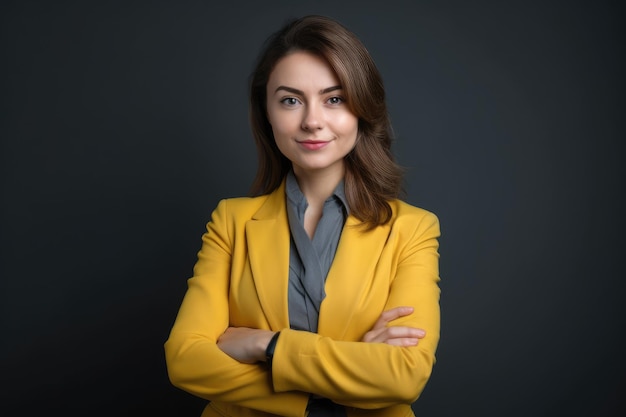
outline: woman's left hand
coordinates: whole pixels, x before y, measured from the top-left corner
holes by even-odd
[[[414,311],[413,307],[403,306],[391,309],[383,312],[371,330],[364,335],[362,341],[370,343],[385,343],[396,346],[416,346],[420,339],[424,338],[426,333],[423,329],[405,326],[389,326],[390,322],[398,318],[409,315]]]
[[[265,351],[271,339],[275,332],[267,330],[256,329],[243,327],[229,327],[220,337],[217,342],[219,348],[228,355],[239,362],[252,364],[261,361],[265,361]]]

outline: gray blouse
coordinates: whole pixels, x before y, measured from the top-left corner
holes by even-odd
[[[286,188],[287,210],[291,235],[289,273],[288,300],[290,327],[293,329],[317,332],[320,305],[325,296],[324,286],[327,274],[333,261],[343,227],[348,214],[348,207],[345,196],[343,181],[338,185],[333,194],[325,201],[322,216],[317,226],[313,239],[309,238],[304,228],[304,213],[309,204],[301,191],[292,170],[286,177]]]

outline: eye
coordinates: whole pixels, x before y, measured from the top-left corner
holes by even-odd
[[[343,103],[344,101],[345,100],[341,97],[337,96],[333,96],[328,99],[328,103],[332,105],[338,105]]]
[[[299,104],[300,103],[298,99],[292,97],[288,97],[283,99],[279,102],[287,106],[295,106]]]

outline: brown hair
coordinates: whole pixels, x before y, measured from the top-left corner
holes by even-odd
[[[281,153],[276,145],[266,111],[266,87],[269,77],[277,62],[286,55],[295,51],[305,51],[324,58],[335,72],[344,91],[347,104],[359,121],[358,135],[355,147],[346,157],[345,192],[351,214],[372,228],[387,222],[392,214],[388,200],[397,198],[400,192],[403,171],[396,163],[391,152],[392,132],[386,105],[382,78],[370,54],[355,34],[336,21],[324,16],[311,15],[290,21],[267,39],[250,79],[249,92],[249,117],[258,152],[258,165],[257,174],[252,186],[252,195],[259,195],[272,192],[279,186],[291,167],[291,162]]]

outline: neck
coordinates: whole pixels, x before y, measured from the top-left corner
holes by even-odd
[[[318,206],[322,206],[326,200],[332,195],[337,186],[344,177],[344,168],[342,165],[339,169],[334,170],[306,171],[294,167],[294,173],[299,186],[309,205]]]

